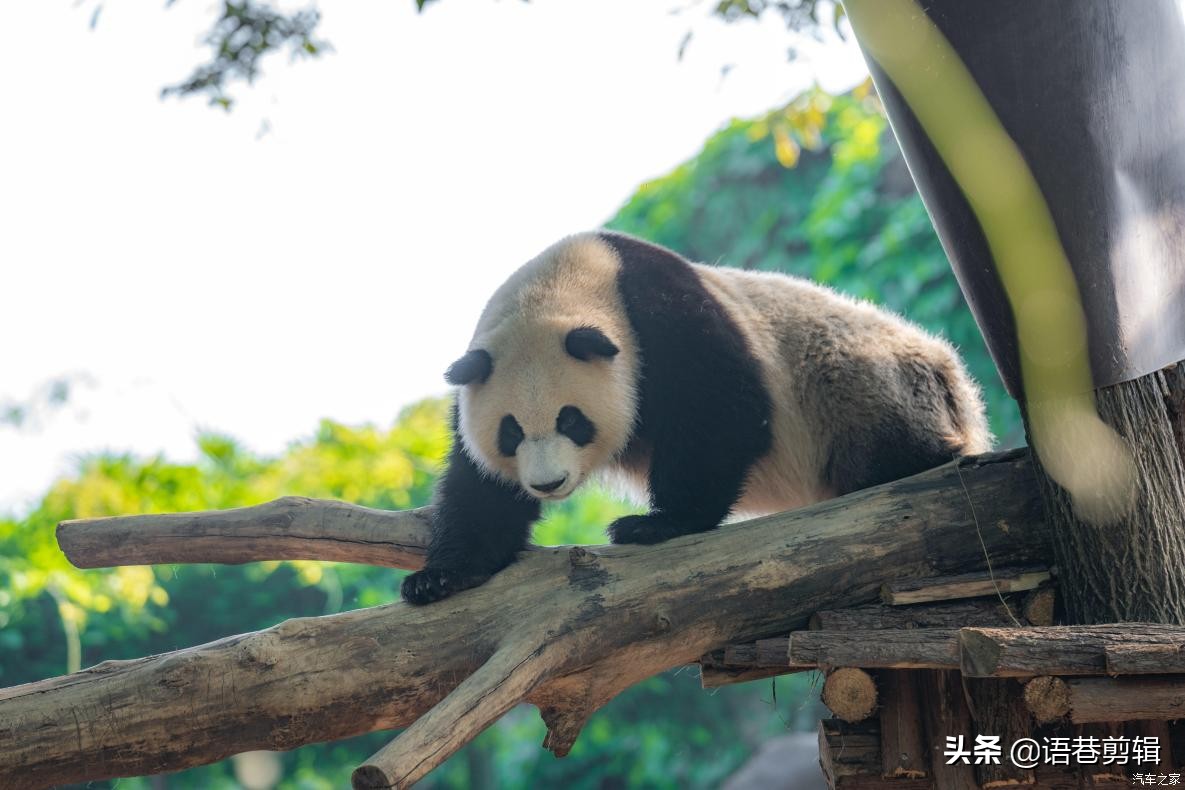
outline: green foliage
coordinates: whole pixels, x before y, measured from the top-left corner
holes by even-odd
[[[669,246],[694,259],[758,270],[781,271],[814,279],[846,293],[885,305],[955,343],[983,388],[993,429],[1004,446],[1022,441],[1019,411],[1003,386],[911,179],[878,102],[867,83],[848,94],[834,97],[818,90],[808,92],[784,108],[754,120],[735,120],[708,140],[701,153],[668,174],[642,185],[607,225]]]

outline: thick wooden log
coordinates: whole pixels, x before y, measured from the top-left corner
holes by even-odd
[[[1070,721],[1078,723],[1148,720],[1173,720],[1185,718],[1185,677],[1177,676],[1158,677],[1107,678],[1097,677],[1066,678],[1069,693],[1068,714]]]
[[[884,602],[891,605],[903,605],[1004,594],[1034,589],[1052,578],[1047,567],[1026,567],[1022,568],[999,568],[992,571],[958,575],[945,578],[905,579],[886,583],[882,588],[881,597]]]
[[[1032,737],[1033,719],[1023,700],[1021,684],[1014,679],[985,678],[965,680],[973,716],[978,734],[1000,736],[1000,742],[1005,750],[1018,739]],[[1009,760],[1006,751],[999,764],[976,765],[976,772],[981,788],[993,788],[1032,785],[1035,780],[1033,770],[1018,767]]]
[[[435,744],[431,751],[386,750],[359,776],[359,785],[408,786],[441,762],[508,703],[493,691],[506,682],[546,713],[550,749],[567,751],[587,717],[626,687],[725,645],[804,627],[811,612],[873,601],[883,583],[898,575],[911,578],[972,572],[986,567],[968,497],[993,566],[1046,562],[1049,548],[1024,452],[970,459],[817,505],[659,544],[588,549],[550,548],[532,551],[484,585],[425,608],[398,604],[319,618],[293,620],[270,629],[158,656],[113,664],[0,692],[0,783],[32,788],[93,779],[151,774],[214,761],[243,750],[281,749],[411,724],[404,734],[412,744]],[[105,562],[143,561],[143,555],[127,542]],[[439,715],[420,718],[443,700]],[[342,525],[325,522],[326,533]]]
[[[1108,645],[1104,647],[1107,675],[1166,674],[1185,673],[1185,639],[1181,643],[1169,642],[1158,644],[1116,644]]]
[[[1070,626],[1019,629],[981,628],[964,629],[959,633],[962,673],[969,677],[1016,677],[1046,675],[1100,675],[1115,672],[1109,664],[1108,651],[1127,651],[1151,648],[1158,649],[1185,643],[1185,627],[1152,624],[1123,623],[1114,625]],[[1127,661],[1125,665],[1134,670],[1157,672],[1153,661]]]
[[[921,703],[918,685],[918,673],[899,670],[886,670],[878,673],[877,680],[881,695],[881,705],[879,716],[881,739],[881,774],[887,778],[899,778],[920,779],[927,777],[927,753],[922,722]]]
[[[810,630],[859,631],[875,629],[947,628],[954,629],[970,626],[1001,627],[1024,625],[1022,611],[1023,601],[1020,595],[1006,595],[1003,603],[995,594],[985,597],[911,605],[896,605],[877,603],[837,610],[822,610],[812,615],[809,624]],[[1051,623],[1029,623],[1035,625],[1047,625]]]
[[[429,508],[401,511],[382,511],[341,502],[290,496],[255,506],[225,510],[83,519],[63,522],[57,528],[58,545],[75,567],[86,568],[149,564],[210,563],[235,564],[271,560],[319,560],[349,562],[414,570],[423,567],[429,532]]]
[[[1117,678],[1097,677],[1036,678],[1026,684],[1024,698],[1028,708],[1040,722],[1065,718],[1076,724],[1152,720],[1173,720],[1185,717],[1185,676],[1171,676]]]
[[[953,629],[903,629],[879,631],[797,631],[790,635],[789,662],[798,665],[847,666],[877,668],[918,669],[922,668],[957,669],[960,661],[958,631]]]

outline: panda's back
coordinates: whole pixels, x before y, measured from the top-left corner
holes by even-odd
[[[762,500],[799,494],[780,483],[804,473],[807,479],[824,481],[824,489],[806,492],[817,499],[846,492],[845,477],[893,479],[959,455],[989,451],[991,440],[979,393],[950,344],[890,312],[797,277],[694,264],[693,269],[717,299],[732,313],[761,365],[775,406],[774,451],[753,473],[753,499]],[[905,447],[913,455],[896,457],[893,449]]]

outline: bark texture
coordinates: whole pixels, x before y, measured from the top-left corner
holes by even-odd
[[[620,691],[664,669],[693,662],[714,649],[804,627],[810,613],[873,601],[886,581],[972,572],[986,568],[985,548],[994,567],[1047,563],[1050,549],[1026,452],[973,458],[817,505],[651,546],[538,548],[482,586],[424,608],[395,604],[325,617],[292,620],[266,630],[158,656],[107,663],[70,675],[0,691],[0,784],[28,787],[176,770],[252,749],[286,749],[375,730],[411,725],[395,743],[357,771],[356,787],[405,787],[420,778],[518,701],[537,704],[549,728],[547,747],[566,754],[587,718]],[[218,514],[103,521],[102,529],[129,529],[123,552],[107,552],[104,563],[146,560],[138,544],[163,531],[175,547],[179,518],[199,532],[224,519]],[[355,522],[354,510],[304,501],[319,511],[317,535],[341,535]],[[224,562],[263,558],[252,544],[237,554],[209,544]]]
[[[334,501],[292,496],[255,506],[225,510],[83,519],[62,522],[57,529],[58,544],[71,563],[82,569],[123,565],[205,563],[237,564],[271,560],[320,560],[349,562],[414,570],[422,568],[427,551],[429,525],[427,508],[399,511],[385,511]]]
[[[1073,512],[1068,494],[1038,468],[1038,478],[1054,539],[1060,596],[1065,606],[1066,622],[1078,624],[1145,622],[1185,625],[1185,465],[1182,460],[1183,430],[1181,404],[1185,402],[1185,362],[1096,392],[1099,416],[1119,433],[1133,453],[1136,469],[1137,499],[1127,515],[1116,523],[1098,526],[1079,520]]]

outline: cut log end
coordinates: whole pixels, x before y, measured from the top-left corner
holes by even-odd
[[[1054,622],[1054,614],[1056,599],[1056,595],[1053,587],[1044,587],[1030,593],[1026,598],[1023,604],[1023,614],[1026,620],[1033,626],[1052,626]]]
[[[859,668],[845,667],[829,673],[825,681],[822,694],[822,702],[841,720],[852,723],[862,721],[870,716],[876,708],[877,700],[877,689],[873,679],[869,673]]]
[[[398,786],[392,784],[384,772],[378,767],[371,765],[362,765],[355,769],[351,776],[352,787],[356,790],[385,790]]]
[[[1049,723],[1063,719],[1070,713],[1070,690],[1068,684],[1059,677],[1036,677],[1025,685],[1023,695],[1025,704],[1040,724]]]

